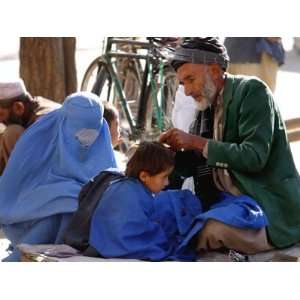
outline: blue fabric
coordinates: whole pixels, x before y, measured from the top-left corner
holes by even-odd
[[[227,224],[242,228],[253,228],[257,229],[267,225],[267,221],[262,211],[255,201],[246,196],[236,197],[223,193],[221,195],[218,204],[212,206],[209,211],[203,212],[199,199],[189,191],[164,191],[154,197],[138,180],[124,179],[111,184],[102,197],[92,219],[90,234],[90,244],[104,257],[117,257],[155,261],[168,260],[191,261],[196,260],[196,254],[189,244],[194,236],[204,225],[208,218],[212,218]]]
[[[285,58],[285,54],[283,46],[281,42],[273,42],[275,43],[270,42],[265,38],[259,38],[256,47],[256,49],[258,53],[266,52],[267,53],[271,56],[277,61],[279,66],[280,66],[285,63],[284,62]]]
[[[264,227],[268,225],[267,217],[262,210],[255,200],[245,195],[238,196],[234,196],[227,193],[220,193],[219,199],[215,204],[211,206],[209,210],[198,215],[194,220],[193,224],[180,247],[185,248],[197,232],[198,232],[202,229],[208,219],[213,219],[232,226],[243,229],[259,229]]]
[[[98,96],[91,93],[82,92],[73,94],[66,98],[62,107],[44,116],[27,129],[18,141],[3,174],[0,179],[0,223],[5,225],[18,224],[29,230],[28,225],[30,221],[33,227],[36,221],[51,216],[72,213],[77,209],[77,197],[82,186],[101,171],[111,167],[117,167],[111,143],[109,128],[103,117],[103,107]],[[52,238],[48,242],[55,242]],[[38,242],[38,238],[34,239]]]
[[[63,236],[64,232],[72,217],[72,213],[64,213],[36,220],[37,221],[30,221],[9,225],[4,225],[3,229],[7,238],[11,241],[11,245],[13,246],[14,250],[10,255],[3,259],[4,262],[12,262],[20,260],[21,254],[15,246],[22,243],[31,244],[47,244],[52,243],[59,244],[63,243]]]
[[[103,195],[93,216],[91,224],[90,237],[90,244],[104,257],[117,257],[155,261],[166,260],[196,260],[195,252],[184,249],[178,254],[177,248],[183,237],[178,228],[185,232],[190,223],[194,219],[196,211],[200,211],[201,209],[198,199],[190,191],[161,192],[158,196],[154,197],[146,187],[136,179],[124,179],[110,185]],[[186,202],[191,202],[190,207],[186,207],[188,203]],[[184,216],[181,215],[184,209]],[[195,212],[190,212],[194,209]]]
[[[202,212],[201,201],[196,197],[188,190],[169,190],[167,191],[163,191],[155,196],[154,205],[156,215],[159,220],[162,227],[168,236],[172,239],[172,234],[176,234],[185,235],[188,231],[192,223],[196,216]]]

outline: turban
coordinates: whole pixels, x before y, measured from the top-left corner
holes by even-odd
[[[229,61],[229,57],[227,53],[226,49],[222,43],[216,38],[202,38],[197,37],[193,38],[184,38],[182,43],[176,48],[171,58],[171,64],[174,68],[176,70],[185,63],[202,64],[219,64],[223,70],[226,70]]]

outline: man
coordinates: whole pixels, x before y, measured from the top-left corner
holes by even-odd
[[[233,249],[245,253],[251,254],[271,249],[287,247],[292,245],[300,240],[300,179],[294,163],[287,138],[284,124],[271,92],[264,82],[255,77],[235,76],[228,74],[226,70],[229,60],[225,47],[216,38],[187,38],[176,48],[172,62],[180,81],[184,86],[186,95],[194,98],[197,104],[199,112],[188,133],[176,129],[172,129],[163,134],[160,141],[168,144],[177,151],[178,167],[185,171],[190,171],[194,178],[196,195],[200,197],[207,211],[220,200],[220,192],[224,192],[238,197],[243,194],[249,196],[257,202],[267,217],[268,225],[258,230],[250,229],[246,227],[239,228],[211,219],[207,221],[205,226],[198,234],[197,246],[199,250],[209,250],[221,248]]]
[[[32,98],[32,97],[26,90],[24,83],[22,79],[16,79],[18,80],[7,82],[0,82],[0,122],[7,126],[0,128],[0,177],[3,172],[7,163],[9,157],[17,141],[24,131],[27,128],[40,117],[49,112],[61,106],[60,104],[54,102],[41,97]]]

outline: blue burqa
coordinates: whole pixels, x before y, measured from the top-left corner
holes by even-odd
[[[44,116],[27,129],[18,141],[3,174],[0,178],[0,222],[7,237],[14,247],[19,243],[28,243],[32,244],[60,242],[63,232],[78,204],[77,198],[82,186],[101,171],[111,167],[117,167],[111,143],[109,128],[103,117],[103,107],[98,96],[91,93],[82,92],[73,94],[66,98],[62,107]],[[19,253],[15,251],[7,260],[17,260]]]
[[[191,246],[191,242],[196,233],[203,227],[208,218],[212,218],[227,224],[242,228],[253,228],[258,229],[267,225],[266,217],[254,200],[246,196],[235,197],[221,192],[219,202],[208,211],[202,212],[201,201],[188,190],[163,191],[155,196],[138,180],[130,178],[125,178],[112,183],[104,193],[92,218],[89,243],[104,257],[114,257],[155,261],[169,260],[188,261],[193,261],[197,259],[195,249]]]

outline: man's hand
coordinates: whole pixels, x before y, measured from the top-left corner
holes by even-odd
[[[207,139],[194,135],[186,133],[185,132],[175,128],[169,130],[161,135],[159,140],[161,143],[165,143],[169,145],[172,149],[176,151],[181,150],[197,150],[202,152],[207,142]]]

